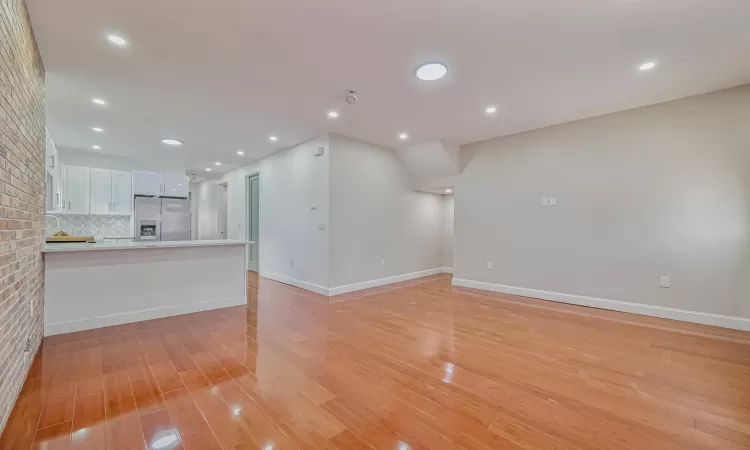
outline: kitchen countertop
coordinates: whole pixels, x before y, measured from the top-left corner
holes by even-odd
[[[89,251],[114,250],[132,250],[162,248],[199,247],[215,246],[238,245],[254,244],[254,241],[226,240],[191,240],[189,241],[155,241],[149,242],[145,241],[135,242],[115,242],[111,241],[91,243],[47,243],[41,252],[47,253]]]

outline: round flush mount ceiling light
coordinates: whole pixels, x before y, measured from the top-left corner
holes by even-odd
[[[215,161],[215,165],[217,166],[221,166],[222,163],[217,161],[216,163]]]
[[[210,168],[206,168],[205,171],[210,172],[211,172],[212,169]]]
[[[332,110],[327,113],[329,114],[327,114],[330,119],[335,119],[339,117],[339,113],[337,111],[333,110]]]
[[[269,140],[274,142],[278,141],[278,137],[273,135],[271,135],[270,137],[269,135]]]
[[[430,62],[420,65],[416,70],[416,75],[420,80],[427,81],[434,81],[444,77],[447,72],[447,66],[440,62]]]
[[[102,106],[107,104],[108,103],[104,100],[100,98],[93,98],[91,101],[96,104]]]
[[[92,130],[96,132],[102,133],[104,130],[100,127],[93,127]]]
[[[179,146],[183,145],[183,142],[179,140],[171,138],[162,138],[161,141],[164,144],[172,146]]]
[[[445,193],[449,193],[447,194],[453,193],[453,190],[449,188],[445,190]]]
[[[497,111],[497,107],[493,105],[492,105],[485,107],[485,113],[488,115],[492,115],[496,113]]]
[[[108,40],[113,44],[118,46],[123,47],[127,45],[127,41],[123,38],[119,36],[111,34],[107,36]]]
[[[406,133],[400,133],[398,137],[399,137],[400,140],[407,140],[408,138],[408,134]]]
[[[650,61],[645,63],[644,63],[639,67],[640,71],[648,71],[653,69],[656,67],[656,63],[652,61]]]
[[[240,150],[236,152],[238,156],[239,155],[242,156],[244,155],[244,151]]]
[[[102,148],[98,145],[92,145],[92,149],[96,150],[100,150]]]

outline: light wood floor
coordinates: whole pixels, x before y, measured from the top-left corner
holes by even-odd
[[[166,449],[336,448],[343,449],[642,449],[669,450],[750,448],[750,333],[733,331],[451,287],[448,276],[440,276],[394,286],[329,299],[272,281],[251,279],[249,307],[239,307],[47,338],[43,343],[0,443],[2,449]]]

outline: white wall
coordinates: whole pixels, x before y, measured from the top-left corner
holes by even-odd
[[[208,194],[200,196],[198,210],[198,220],[201,225],[206,224],[206,231],[216,233],[216,191],[218,183],[228,181],[228,217],[227,226],[229,239],[247,239],[246,176],[256,173],[260,173],[260,231],[259,262],[261,274],[272,275],[289,278],[320,287],[327,287],[329,283],[329,243],[327,226],[329,218],[329,140],[327,135],[312,140],[227,173],[221,180],[204,182],[199,185],[199,192]],[[317,157],[312,155],[318,146],[325,147],[325,155]],[[324,224],[326,230],[317,230],[320,223]]]
[[[737,88],[491,140],[461,148],[462,171],[456,191],[454,277],[505,285],[732,316],[750,317],[750,299],[748,295],[748,214],[750,134],[750,86]],[[557,207],[541,207],[542,197],[556,197]],[[659,276],[671,276],[672,288],[659,288]],[[486,262],[493,261],[493,270],[487,270]]]
[[[441,248],[442,216],[442,200],[440,195],[413,191],[410,178],[394,151],[340,136],[331,134],[331,286],[335,287],[442,267]],[[381,265],[381,258],[386,258],[386,266]]]
[[[214,180],[209,180],[202,183],[197,184],[197,188],[194,194],[196,198],[195,202],[197,206],[198,213],[195,222],[197,222],[197,239],[205,240],[220,239],[218,228],[218,218],[217,214],[218,208],[218,181]]]
[[[443,195],[442,202],[442,265],[446,268],[453,268],[453,263],[454,230],[454,195]]]

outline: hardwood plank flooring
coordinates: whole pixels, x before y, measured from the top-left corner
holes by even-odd
[[[248,305],[45,338],[0,441],[0,449],[291,449],[569,449],[750,450],[750,333],[452,287],[448,276],[437,276],[348,294],[331,299],[249,274]]]

